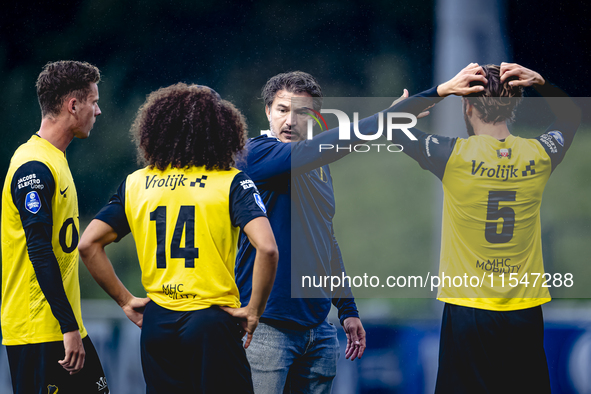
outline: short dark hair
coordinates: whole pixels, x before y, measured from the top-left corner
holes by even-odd
[[[213,169],[228,170],[235,162],[236,153],[242,150],[246,141],[246,125],[243,115],[232,103],[224,100],[212,89],[206,86],[178,83],[150,93],[145,102],[139,109],[131,130],[138,149],[138,161],[164,171],[169,166],[180,168],[195,166],[204,166],[209,170]]]
[[[488,81],[486,85],[479,81],[471,83],[470,86],[485,86],[483,91],[466,96],[467,100],[478,110],[480,119],[486,123],[496,123],[506,121],[513,121],[516,107],[521,101],[523,94],[523,88],[519,86],[514,87],[508,84],[510,81],[517,80],[517,77],[509,77],[502,84],[500,80],[500,66],[491,64],[482,66],[484,75]]]
[[[305,92],[314,98],[319,98],[314,100],[314,105],[315,109],[319,109],[321,106],[323,94],[320,86],[315,78],[310,74],[300,71],[293,71],[291,72],[283,73],[276,75],[268,80],[262,90],[262,97],[266,107],[270,108],[278,91],[283,90],[293,93],[301,93]]]
[[[37,94],[43,117],[59,115],[63,103],[66,98],[73,96],[84,103],[91,92],[91,83],[98,83],[100,80],[100,72],[98,68],[86,62],[72,61],[57,61],[46,64],[38,77],[36,84]]]

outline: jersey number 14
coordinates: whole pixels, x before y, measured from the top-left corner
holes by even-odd
[[[195,206],[181,206],[175,226],[170,246],[170,258],[185,258],[185,268],[194,268],[195,264],[195,259],[199,257],[199,249],[195,247]],[[150,221],[155,221],[156,227],[157,248],[156,253],[157,268],[166,268],[166,236],[167,206],[158,206],[155,210],[150,213]],[[184,229],[185,231],[185,246],[181,248],[181,241]]]

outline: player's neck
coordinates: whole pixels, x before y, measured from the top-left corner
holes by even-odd
[[[501,122],[492,124],[492,123],[477,122],[479,123],[474,125],[474,135],[488,135],[493,137],[499,140],[502,140],[506,138],[510,135],[510,131],[508,130],[506,122]]]
[[[38,134],[40,137],[48,141],[58,149],[64,152],[74,137],[74,135],[67,124],[65,120],[60,117],[56,118],[44,117],[41,124]]]

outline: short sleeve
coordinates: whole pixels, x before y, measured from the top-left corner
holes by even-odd
[[[266,208],[257,188],[254,183],[244,172],[240,172],[233,179],[230,189],[230,213],[232,225],[242,228],[252,220],[258,217],[266,217]]]
[[[12,198],[15,205],[19,212],[23,228],[36,223],[42,223],[53,226],[52,209],[52,199],[55,192],[55,180],[49,168],[45,164],[38,161],[31,161],[24,164],[17,169],[12,178],[11,187]]]
[[[131,232],[125,212],[125,187],[126,181],[124,180],[118,188],[116,193],[111,197],[109,201],[99,212],[95,217],[95,219],[103,221],[112,227],[117,234],[117,239],[114,241],[117,242]]]

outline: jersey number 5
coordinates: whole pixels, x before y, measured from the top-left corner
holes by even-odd
[[[170,247],[170,258],[185,258],[185,268],[194,268],[195,264],[195,259],[199,257],[199,249],[195,247],[195,206],[181,206],[175,226]],[[166,242],[167,206],[158,206],[155,210],[150,213],[150,221],[155,221],[156,227],[157,248],[156,253],[157,268],[166,268]],[[180,246],[183,233],[183,228],[185,231],[185,247]]]
[[[485,238],[490,243],[505,243],[510,241],[513,236],[515,220],[515,211],[509,207],[503,207],[499,209],[499,203],[506,201],[516,201],[516,191],[489,191],[489,194],[487,208],[487,221],[485,225]],[[497,233],[498,219],[503,219],[503,225],[500,233]]]

